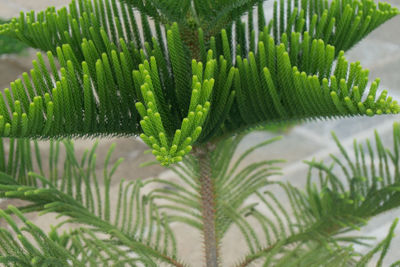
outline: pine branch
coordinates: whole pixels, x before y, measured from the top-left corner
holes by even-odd
[[[370,0],[352,1],[337,0],[330,2],[326,2],[317,0],[303,1],[275,1],[273,19],[270,23],[271,24],[270,31],[278,42],[284,42],[285,37],[289,43],[291,39],[290,33],[295,32],[307,33],[314,39],[321,39],[326,43],[332,45],[336,48],[336,55],[342,50],[346,51],[349,49],[384,22],[399,14],[398,9],[383,2],[377,4]]]
[[[14,240],[16,236],[12,234],[7,230],[3,228],[0,229],[0,234],[2,241],[0,244],[0,262],[7,264],[15,264],[19,266],[63,266],[68,265],[68,261],[76,266],[85,266],[83,262],[76,258],[72,253],[61,246],[58,243],[46,236],[42,230],[28,221],[18,209],[10,205],[8,209],[20,219],[21,219],[25,227],[19,228],[11,216],[2,210],[0,210],[0,217],[5,219],[17,236],[17,240]],[[25,232],[33,237],[34,242],[29,241]]]
[[[19,209],[24,212],[38,211],[42,213],[49,213],[54,212],[67,218],[62,223],[69,222],[90,226],[91,231],[108,235],[120,245],[112,249],[118,251],[122,247],[127,247],[140,256],[153,261],[160,260],[174,266],[185,266],[176,259],[176,249],[175,238],[169,227],[167,219],[159,214],[151,199],[141,195],[141,188],[145,185],[140,181],[135,181],[128,184],[121,180],[119,197],[115,214],[111,212],[110,195],[110,186],[112,177],[121,160],[119,160],[109,169],[108,165],[114,146],[112,146],[105,159],[103,175],[104,193],[100,192],[98,180],[96,176],[96,166],[95,145],[91,151],[87,150],[81,160],[76,159],[72,142],[64,142],[66,153],[63,172],[57,171],[57,162],[59,155],[58,142],[50,144],[50,178],[48,179],[43,176],[29,172],[24,179],[18,180],[5,174],[0,177],[0,198],[15,198],[28,201],[30,203]],[[32,162],[32,155],[20,153],[27,162]],[[7,213],[14,212],[12,208],[3,212]],[[87,242],[91,242],[94,237],[87,237]],[[40,153],[35,156],[40,159]],[[114,223],[110,222],[113,217]]]
[[[21,13],[20,17],[12,19],[8,24],[0,25],[0,33],[5,34],[18,39],[32,47],[38,48],[44,51],[50,51],[56,55],[56,48],[65,44],[69,44],[77,56],[79,62],[85,59],[83,51],[80,46],[84,40],[93,41],[96,47],[97,52],[100,54],[120,46],[119,42],[121,38],[127,40],[128,47],[131,45],[138,50],[143,48],[144,41],[152,43],[150,40],[143,40],[139,33],[138,22],[141,18],[135,14],[131,6],[120,2],[118,7],[115,0],[98,0],[94,1],[78,0],[74,0],[67,6],[57,10],[53,7],[49,7],[47,10],[36,13],[32,11],[28,13]],[[101,29],[113,45],[102,44],[104,36],[99,34]],[[147,17],[142,22],[147,22]],[[158,42],[163,42],[162,37]]]
[[[333,160],[342,170],[346,179],[344,183],[335,173],[332,168],[316,161],[308,162],[310,169],[305,192],[300,190],[288,184],[281,184],[287,195],[290,205],[290,209],[281,207],[279,202],[274,199],[272,193],[267,191],[268,199],[258,194],[259,198],[273,215],[275,219],[271,222],[271,218],[266,216],[259,205],[254,207],[246,214],[250,218],[255,218],[264,228],[268,246],[255,250],[250,247],[251,253],[236,266],[245,266],[259,259],[268,258],[267,262],[271,263],[275,255],[281,255],[273,261],[275,266],[287,266],[287,261],[281,262],[282,253],[294,253],[292,247],[297,244],[311,244],[315,242],[320,246],[340,244],[344,242],[359,243],[359,237],[340,238],[340,234],[352,230],[357,230],[368,223],[369,219],[390,209],[400,206],[399,198],[398,149],[400,128],[399,124],[394,124],[393,131],[394,149],[391,151],[384,148],[378,134],[375,135],[377,156],[367,140],[367,149],[372,166],[367,167],[366,162],[365,147],[354,142],[355,160],[351,160],[350,156],[336,138],[335,139],[346,163],[333,156]],[[360,258],[358,254],[351,253],[350,258],[360,263],[368,261],[374,253],[381,251],[383,259],[392,238],[393,226],[384,242],[380,244],[368,254]],[[274,228],[282,228],[272,243],[267,230]],[[319,181],[318,186],[311,182],[312,169],[319,170]],[[293,232],[287,236],[285,228]],[[312,251],[307,249],[299,254],[307,253]],[[379,162],[376,169],[376,158]],[[287,214],[293,212],[293,216]],[[257,244],[253,241],[251,245]],[[290,218],[295,218],[292,222]]]
[[[121,264],[125,262],[131,265],[137,262],[145,264],[147,266],[156,266],[154,262],[149,259],[148,255],[141,257],[136,257],[131,255],[125,250],[126,246],[121,248],[120,244],[114,245],[109,239],[103,240],[96,237],[97,233],[93,229],[83,228],[75,229],[69,234],[64,233],[61,237],[57,234],[56,229],[52,229],[48,236],[42,232],[39,228],[28,221],[19,210],[10,205],[8,210],[15,214],[22,220],[26,227],[18,228],[12,218],[3,211],[0,211],[1,216],[12,226],[18,237],[19,242],[12,241],[13,235],[8,231],[2,228],[0,232],[3,242],[0,247],[0,261],[6,264],[15,263],[39,266],[70,266],[71,262],[75,266],[85,266],[89,262],[96,265],[101,264],[109,265],[112,264]],[[164,254],[159,253],[158,257],[163,258],[165,262],[169,262],[174,266],[184,266],[172,258]],[[131,245],[131,251],[138,251],[138,245],[128,240]],[[34,243],[29,240],[24,232],[29,233],[34,239]],[[122,233],[118,233],[124,238]],[[150,251],[150,247],[145,248]]]

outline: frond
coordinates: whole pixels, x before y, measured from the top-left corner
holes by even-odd
[[[399,169],[398,150],[400,134],[400,125],[396,123],[393,127],[394,148],[390,151],[384,148],[378,134],[376,134],[376,149],[374,150],[368,140],[366,147],[354,142],[355,157],[351,157],[345,150],[336,138],[334,137],[341,152],[343,160],[332,155],[333,162],[343,171],[343,179],[339,178],[332,166],[327,166],[320,162],[313,161],[309,162],[310,170],[305,190],[303,191],[288,184],[278,183],[284,189],[289,205],[283,205],[282,198],[278,198],[270,191],[265,191],[264,194],[256,193],[261,204],[253,205],[246,214],[247,220],[256,222],[252,227],[258,224],[264,232],[264,236],[250,239],[248,243],[249,256],[237,266],[246,266],[257,259],[264,258],[266,262],[273,262],[275,266],[290,266],[287,260],[298,262],[317,251],[315,245],[322,247],[339,246],[343,248],[346,243],[364,244],[363,237],[342,236],[343,234],[353,230],[358,230],[367,224],[369,219],[386,211],[400,206],[399,195]],[[379,244],[369,253],[363,256],[351,250],[348,258],[352,264],[346,262],[345,266],[364,266],[376,253],[381,252],[380,265],[393,237],[393,232],[397,223],[397,219],[393,224],[386,239]],[[315,170],[318,174],[316,183],[311,181]],[[265,247],[256,250],[257,244],[264,243]],[[324,253],[316,253],[313,258],[323,257]],[[332,259],[324,258],[328,262]],[[334,253],[330,255],[335,258]]]
[[[104,162],[103,181],[99,180],[96,175],[96,143],[90,151],[86,150],[80,161],[75,155],[74,148],[72,141],[64,141],[65,155],[64,167],[63,171],[56,169],[60,151],[58,142],[52,142],[50,147],[49,174],[42,175],[28,172],[24,179],[16,179],[4,173],[0,177],[0,198],[15,198],[28,201],[26,205],[18,208],[22,212],[28,212],[55,213],[65,218],[59,225],[69,222],[90,227],[90,232],[82,232],[80,238],[86,237],[85,242],[93,242],[92,246],[102,239],[97,233],[105,234],[109,237],[102,241],[104,248],[110,248],[110,254],[115,256],[110,260],[117,260],[118,250],[127,250],[134,253],[140,258],[153,263],[160,261],[175,266],[183,266],[176,258],[176,243],[174,235],[170,228],[168,219],[159,213],[151,198],[143,194],[143,188],[147,183],[140,181],[120,182],[117,202],[115,207],[111,202],[111,179],[121,161],[121,159],[110,167],[109,163],[111,154],[115,147],[111,147]],[[4,213],[13,213],[14,209],[8,208]],[[28,159],[32,156],[26,152],[24,159]],[[110,247],[107,242],[114,244],[115,248]],[[22,144],[30,147],[30,142]],[[101,191],[100,183],[104,184]],[[40,159],[40,154],[35,156]],[[98,249],[99,254],[103,250]]]
[[[0,262],[8,266],[97,266],[102,265],[111,266],[137,266],[137,264],[143,264],[147,266],[156,266],[155,262],[147,255],[143,256],[133,254],[129,249],[108,238],[100,237],[97,231],[89,228],[79,228],[72,230],[68,233],[58,234],[57,228],[53,228],[48,234],[44,233],[40,228],[28,220],[26,218],[21,211],[13,206],[9,206],[8,210],[10,214],[0,211],[0,216],[7,221],[12,230],[0,229],[0,235],[2,239],[0,246]],[[22,222],[22,226],[18,226],[16,220],[9,215],[16,215]]]
[[[354,1],[341,0],[329,1],[312,0],[306,1],[292,0],[294,1],[274,1],[273,19],[268,22],[269,33],[272,34],[277,43],[291,41],[291,33],[294,32],[308,33],[313,39],[321,39],[326,43],[335,47],[337,56],[340,50],[346,51],[379,26],[399,13],[398,9],[385,2],[376,3],[370,0]],[[248,38],[251,38],[250,33],[248,33]]]
[[[327,117],[365,115],[398,113],[398,103],[390,98],[384,90],[379,96],[377,93],[379,78],[372,83],[371,87],[367,90],[368,76],[368,70],[363,70],[359,63],[348,63],[341,52],[334,68],[335,57],[335,48],[326,44],[321,40],[312,39],[306,32],[302,38],[300,33],[292,33],[292,39],[291,43],[276,45],[266,26],[260,34],[257,52],[250,52],[246,59],[236,55],[235,74],[231,92],[235,94],[234,102],[226,112],[223,108],[219,109],[213,103],[223,103],[227,94],[216,94],[215,97],[223,96],[219,100],[211,101],[211,108],[210,116],[216,116],[215,120],[209,119],[198,142],[204,142],[213,136],[217,136],[254,125],[266,123]],[[224,58],[229,58],[232,50],[228,43],[228,39],[223,31]],[[219,123],[214,125],[211,121],[219,121],[224,122],[222,130]],[[216,87],[215,92],[221,91]]]
[[[59,242],[48,237],[40,228],[29,221],[26,218],[18,209],[13,206],[9,206],[8,210],[18,217],[22,222],[23,227],[19,227],[13,218],[8,214],[2,210],[0,210],[0,217],[6,220],[12,231],[0,227],[0,235],[2,242],[0,242],[0,262],[8,266],[69,266],[73,263],[73,266],[86,266],[84,262],[61,244],[65,242],[66,235],[62,237],[63,241]]]
[[[8,23],[0,26],[0,33],[19,39],[30,46],[45,51],[51,51],[54,55],[58,46],[69,44],[76,55],[79,62],[85,59],[81,44],[83,40],[91,41],[96,45],[96,49],[99,54],[105,52],[109,49],[116,49],[115,46],[120,47],[119,42],[120,39],[129,40],[127,45],[133,45],[138,49],[142,48],[144,41],[151,42],[151,35],[149,39],[143,39],[140,34],[138,23],[141,19],[130,6],[122,3],[117,4],[117,0],[97,0],[93,1],[83,0],[74,0],[67,6],[57,10],[53,7],[49,7],[47,10],[38,12],[21,13],[19,18],[14,18]],[[104,32],[108,38],[114,45],[107,44],[103,44]],[[103,35],[100,30],[104,31]]]
[[[2,107],[3,136],[55,137],[60,136],[115,135],[138,134],[137,112],[134,105],[136,97],[133,88],[132,70],[143,60],[139,51],[143,41],[140,37],[134,12],[123,5],[117,9],[114,1],[101,0],[93,3],[88,1],[72,1],[68,10],[64,8],[57,10],[50,8],[44,12],[23,14],[17,19],[13,19],[9,24],[1,25],[1,32],[18,38],[31,46],[47,51],[47,61],[40,53],[37,60],[32,63],[34,67],[30,74],[24,73],[23,79],[11,84],[11,90],[5,89],[6,100],[2,97],[1,105],[9,104],[10,109]],[[106,129],[111,126],[109,122],[120,129]],[[120,106],[120,109],[111,111],[112,107]],[[119,19],[123,20],[123,28]],[[123,42],[127,38],[130,42]],[[59,72],[58,65],[62,68]],[[12,127],[13,122],[17,124]]]
[[[354,155],[352,158],[343,147],[335,136],[334,137],[343,157],[343,161],[332,155],[333,162],[341,167],[345,181],[334,174],[333,170],[321,163],[313,162],[308,162],[311,168],[319,170],[326,175],[323,181],[327,197],[332,201],[336,201],[335,206],[337,211],[343,214],[345,209],[351,214],[356,217],[370,218],[400,205],[400,194],[398,186],[400,182],[399,163],[399,159],[398,150],[400,134],[400,125],[396,122],[393,127],[393,136],[394,144],[392,150],[385,149],[377,132],[375,132],[375,140],[376,146],[375,151],[368,139],[364,146],[354,141]],[[308,190],[312,193],[314,185],[309,183]],[[339,204],[342,203],[343,207]]]

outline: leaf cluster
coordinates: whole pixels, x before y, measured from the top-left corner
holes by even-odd
[[[2,136],[19,137],[42,137],[124,135],[140,135],[163,165],[177,162],[194,147],[255,125],[277,122],[343,116],[386,114],[397,113],[400,106],[384,91],[378,94],[379,80],[375,80],[368,89],[368,70],[364,70],[358,62],[349,64],[342,54],[379,25],[397,14],[398,10],[383,2],[378,5],[368,0],[323,2],[315,0],[311,1],[275,2],[272,20],[266,25],[262,4],[258,5],[258,31],[254,28],[252,3],[249,10],[247,27],[239,19],[226,24],[226,28],[209,35],[201,28],[195,28],[188,44],[186,29],[178,22],[165,24],[162,20],[149,21],[145,8],[154,9],[156,5],[172,6],[175,1],[149,1],[145,4],[138,1],[133,4],[142,13],[138,14],[133,11],[131,2],[123,2],[118,6],[115,0],[78,0],[59,10],[51,8],[43,12],[23,14],[0,28],[1,33],[16,37],[30,45],[47,51],[47,61],[41,53],[33,63],[33,70],[11,84],[11,89],[5,89],[0,98],[0,132]],[[237,5],[218,1],[213,4],[217,11],[225,5]],[[139,35],[138,24],[140,20],[144,36]],[[244,1],[236,6],[242,8],[251,2]],[[191,3],[196,10],[200,5]]]
[[[49,152],[48,173],[37,174],[33,172],[33,162],[42,171],[42,157],[38,149],[34,155],[29,149],[32,145],[30,141],[21,139],[10,144],[10,153],[8,159],[2,153],[1,162],[9,162],[2,169],[0,180],[0,198],[25,200],[24,205],[17,208],[10,206],[0,214],[12,228],[12,232],[5,229],[1,230],[0,258],[2,263],[29,266],[85,266],[88,262],[90,266],[107,265],[125,266],[126,263],[133,267],[140,262],[148,266],[157,266],[156,262],[161,261],[172,264],[177,263],[175,238],[166,219],[160,214],[151,201],[141,191],[146,182],[120,180],[118,199],[117,203],[111,203],[111,179],[122,159],[117,160],[110,168],[109,161],[115,146],[111,146],[104,163],[103,179],[99,180],[96,171],[96,154],[97,142],[91,150],[86,150],[79,161],[76,157],[72,141],[51,142]],[[23,213],[40,212],[40,214],[55,213],[64,218],[48,235],[27,220]],[[79,226],[67,233],[58,234],[60,227],[67,223],[72,223]],[[63,150],[65,154],[61,172],[58,161]],[[10,215],[15,215],[22,220],[22,227],[18,225]],[[16,155],[11,151],[17,151]]]

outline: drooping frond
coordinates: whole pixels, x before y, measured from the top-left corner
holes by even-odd
[[[0,236],[1,240],[0,245],[0,262],[6,266],[70,266],[71,264],[74,266],[86,266],[84,260],[80,259],[71,251],[65,248],[62,243],[66,242],[65,236],[62,237],[63,241],[58,242],[45,234],[39,227],[35,225],[26,218],[23,213],[13,206],[9,206],[8,210],[18,217],[22,222],[23,227],[19,227],[12,217],[1,209],[0,212],[0,218],[6,220],[12,231],[8,230],[4,228],[0,228]]]
[[[336,136],[333,136],[340,150],[344,160],[331,156],[334,163],[341,167],[345,181],[341,180],[338,175],[333,172],[332,168],[317,162],[309,162],[308,164],[314,169],[320,170],[325,176],[320,189],[325,188],[326,193],[324,198],[319,201],[324,202],[335,202],[335,210],[343,213],[346,211],[349,216],[368,218],[375,216],[400,205],[400,193],[398,185],[400,184],[399,161],[399,157],[400,125],[396,122],[393,127],[393,138],[394,142],[393,149],[389,150],[384,147],[380,138],[377,132],[375,132],[375,140],[376,146],[374,150],[369,140],[364,145],[354,142],[354,156],[349,155],[340,143]],[[313,186],[310,181],[307,189],[311,194]],[[325,210],[326,213],[334,213],[334,210]],[[315,207],[320,205],[315,201]]]
[[[90,151],[86,150],[80,161],[76,158],[72,141],[63,141],[64,147],[66,152],[63,172],[57,168],[57,162],[60,156],[59,142],[51,142],[49,154],[49,173],[41,175],[30,172],[23,178],[16,179],[5,173],[1,173],[0,180],[0,198],[19,199],[27,201],[27,204],[18,209],[23,212],[57,213],[65,218],[62,223],[70,222],[89,227],[88,231],[81,232],[80,237],[86,236],[86,243],[92,241],[92,245],[103,242],[104,249],[108,247],[116,258],[119,252],[128,250],[147,262],[151,262],[155,267],[159,261],[176,266],[183,266],[176,258],[176,243],[174,235],[169,226],[168,219],[159,213],[152,200],[144,195],[142,189],[146,183],[141,181],[120,181],[117,203],[111,203],[111,179],[122,159],[118,160],[110,169],[109,162],[114,146],[111,147],[104,162],[103,181],[99,180],[96,175],[96,143]],[[32,161],[30,153],[25,152],[23,159]],[[15,212],[11,209],[5,209],[5,213]],[[108,236],[104,239],[97,233]],[[35,156],[40,160],[40,154]],[[29,142],[23,145],[30,146]]]
[[[286,193],[289,205],[283,204],[281,199],[271,192],[266,190],[264,194],[256,193],[262,204],[253,207],[247,214],[247,220],[256,221],[264,231],[264,236],[253,236],[243,231],[244,236],[248,236],[249,255],[237,266],[247,266],[252,262],[262,258],[267,262],[276,266],[288,266],[292,261],[296,262],[312,252],[316,248],[311,244],[330,244],[343,246],[346,242],[364,244],[363,237],[341,235],[353,230],[357,230],[366,225],[369,219],[386,211],[400,206],[399,175],[399,157],[398,153],[400,133],[400,124],[394,124],[394,150],[385,150],[379,137],[376,133],[376,153],[368,140],[366,147],[354,142],[355,158],[350,157],[335,137],[345,162],[332,155],[333,162],[343,171],[344,179],[339,178],[332,166],[326,166],[322,163],[314,161],[309,163],[310,169],[305,192],[289,184],[280,184]],[[364,266],[371,258],[373,254],[382,251],[381,262],[393,237],[393,230],[398,221],[395,221],[386,239],[368,254],[363,257],[352,251],[349,258],[358,266]],[[312,182],[313,169],[317,171],[318,177],[317,182]],[[260,249],[254,249],[264,241],[264,247]]]
[[[253,191],[270,185],[269,176],[277,173],[277,169],[270,165],[280,161],[261,161],[241,168],[242,163],[251,152],[275,140],[268,140],[246,151],[233,162],[229,162],[243,136],[228,139],[218,145],[210,155],[211,168],[216,200],[216,228],[220,241],[232,225],[237,225],[246,240],[250,253],[238,266],[245,266],[259,259],[275,266],[287,266],[291,264],[305,264],[313,259],[323,264],[340,262],[350,266],[369,261],[373,254],[382,251],[382,259],[393,236],[394,224],[387,238],[368,254],[360,258],[351,248],[339,244],[347,242],[364,244],[362,237],[341,237],[341,233],[363,226],[370,217],[399,206],[398,177],[398,146],[400,138],[400,125],[396,124],[394,128],[394,151],[385,150],[377,135],[377,162],[370,144],[367,148],[372,166],[367,168],[368,157],[361,146],[355,143],[355,161],[339,146],[347,163],[342,163],[336,158],[332,158],[344,170],[346,181],[339,180],[331,168],[317,162],[310,162],[311,167],[319,170],[319,184],[311,183],[311,171],[305,192],[289,185],[281,184],[287,194],[292,210],[290,210],[269,191],[264,195],[256,193],[261,203],[257,204],[246,201]],[[129,260],[132,255],[125,255],[125,250],[133,250],[138,257],[136,261],[151,265],[154,259],[178,266],[182,266],[174,257],[174,237],[167,224],[176,221],[186,223],[197,229],[202,229],[198,174],[199,167],[193,157],[185,157],[184,163],[173,167],[180,178],[180,183],[156,179],[165,187],[156,189],[143,198],[140,193],[143,182],[120,182],[116,212],[111,212],[109,198],[111,177],[120,161],[112,168],[104,170],[105,193],[100,192],[95,174],[95,148],[85,152],[80,162],[74,155],[73,146],[70,142],[65,142],[66,156],[64,172],[50,171],[50,179],[29,172],[30,179],[17,180],[3,173],[0,188],[2,197],[23,199],[32,203],[19,209],[23,212],[38,211],[58,213],[67,217],[67,221],[91,226],[94,231],[84,228],[61,239],[51,238],[55,249],[61,244],[71,244],[67,252],[74,256],[88,257],[93,254],[92,261],[106,263]],[[29,243],[12,243],[16,251],[21,251],[14,260],[35,260],[42,263],[44,255],[39,248],[31,258]],[[50,147],[50,162],[56,166],[59,150],[57,143]],[[28,223],[29,235],[38,235],[37,242],[47,242],[34,226]],[[259,223],[265,235],[256,234],[253,229],[254,222]],[[167,253],[162,251],[162,242],[171,242]],[[2,213],[3,218],[8,213],[16,213],[15,209],[11,207]],[[111,235],[105,239],[96,235],[98,231]],[[158,213],[158,207],[167,211],[165,218]],[[30,155],[25,152],[21,154],[21,159],[28,159]],[[4,238],[10,241],[8,231],[3,231]],[[110,151],[105,160],[106,167],[110,158]],[[158,199],[162,199],[164,204],[156,205]],[[101,257],[103,249],[109,258]],[[29,185],[34,178],[36,186]],[[1,258],[11,263],[11,258]],[[12,246],[6,241],[3,246]],[[20,240],[24,240],[24,235],[20,235]],[[79,250],[79,244],[85,248]],[[65,260],[65,255],[58,260]]]
[[[108,266],[136,266],[143,264],[146,266],[158,266],[149,255],[137,255],[128,248],[111,239],[101,237],[95,229],[81,227],[58,235],[57,228],[53,228],[48,234],[43,232],[39,227],[31,222],[24,216],[22,212],[13,206],[8,206],[9,215],[0,209],[0,218],[6,220],[12,230],[0,228],[0,236],[2,241],[0,244],[0,262],[6,266],[97,266],[101,265]],[[18,222],[10,215],[16,215],[17,218],[22,221],[22,226],[18,226]]]
[[[356,252],[352,246],[339,245],[331,240],[323,240],[327,237],[320,237],[320,239],[311,236],[309,240],[285,248],[285,242],[280,242],[273,245],[248,256],[243,260],[234,265],[236,267],[252,266],[255,262],[263,266],[270,266],[270,265],[282,267],[287,266],[322,266],[326,267],[333,266],[358,266],[356,267],[366,266],[373,256],[379,253],[379,261],[377,266],[383,266],[382,262],[386,254],[388,248],[394,236],[394,230],[397,225],[397,220],[394,221],[385,239],[381,241],[378,245],[373,248],[366,254],[361,256],[360,254]]]

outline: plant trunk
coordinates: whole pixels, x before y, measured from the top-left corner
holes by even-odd
[[[211,172],[210,151],[211,150],[209,146],[206,145],[202,147],[198,147],[195,151],[195,154],[199,162],[200,174],[199,180],[201,185],[200,191],[201,195],[201,202],[203,221],[203,237],[205,253],[206,265],[208,267],[218,267],[219,259],[219,244],[216,231],[216,206],[215,197],[214,182],[212,178]]]

